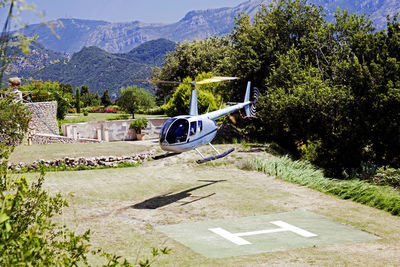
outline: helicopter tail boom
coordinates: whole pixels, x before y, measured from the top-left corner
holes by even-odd
[[[245,95],[244,102],[240,103],[236,103],[228,102],[228,104],[233,104],[233,106],[226,107],[226,108],[211,112],[207,114],[207,118],[214,120],[237,110],[244,108],[246,113],[246,117],[250,118],[254,118],[256,114],[255,113],[255,102],[256,100],[259,96],[259,90],[256,88],[254,88],[254,101],[250,101],[250,94],[251,82],[248,82]]]

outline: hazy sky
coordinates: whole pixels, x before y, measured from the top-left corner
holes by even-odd
[[[193,10],[236,6],[247,0],[26,0],[27,3],[31,3],[35,5],[37,11],[43,12],[46,18],[42,19],[35,15],[24,13],[23,18],[24,22],[28,24],[51,20],[59,18],[75,18],[99,20],[103,20],[113,22],[124,22],[137,20],[145,22],[175,22],[181,19],[189,11]]]

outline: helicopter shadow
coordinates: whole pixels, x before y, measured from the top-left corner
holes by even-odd
[[[177,193],[169,192],[165,194],[156,196],[139,203],[132,205],[131,208],[138,209],[157,209],[168,205],[174,203],[178,202],[186,198],[194,197],[196,199],[184,202],[180,205],[182,206],[210,197],[216,193],[214,193],[204,196],[193,196],[190,192],[194,191],[198,189],[212,185],[217,183],[227,181],[225,180],[197,180],[203,182],[207,182],[207,184],[202,185],[190,188],[186,190]]]

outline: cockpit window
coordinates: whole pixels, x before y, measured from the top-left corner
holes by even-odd
[[[177,120],[173,122],[167,133],[166,139],[168,143],[173,144],[171,143],[175,143],[186,142],[189,128],[189,122],[185,119],[177,119]]]
[[[194,121],[190,123],[190,136],[192,136],[196,134],[196,123],[197,125],[196,121]]]
[[[202,130],[202,121],[200,120],[199,119],[198,124],[199,132],[203,131]]]
[[[164,124],[160,134],[160,142],[161,142],[165,139],[167,132],[168,129],[172,123],[173,122],[177,119],[176,118],[172,118],[168,120],[164,123]]]

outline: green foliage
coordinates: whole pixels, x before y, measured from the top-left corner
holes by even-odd
[[[205,41],[177,45],[175,52],[169,55],[161,69],[155,71],[155,78],[167,80],[181,80],[188,75],[192,77],[205,70],[211,72],[242,77],[238,87],[222,87],[218,90],[224,98],[235,100],[238,95],[243,95],[246,81],[250,80],[254,86],[261,88],[261,96],[257,102],[258,118],[246,124],[246,132],[259,142],[275,141],[296,156],[305,158],[324,168],[327,174],[338,177],[355,169],[363,162],[373,163],[382,166],[400,167],[400,126],[400,32],[398,16],[388,17],[386,30],[375,31],[369,18],[364,15],[350,14],[346,11],[338,10],[332,23],[326,22],[322,9],[305,0],[277,0],[267,7],[263,5],[252,21],[248,15],[240,14],[237,18],[236,26],[232,33],[222,40],[212,38]],[[168,115],[186,114],[189,100],[189,87],[180,86],[177,90],[160,88],[160,95],[167,96],[173,94],[170,100],[164,107]]]
[[[326,178],[321,170],[317,169],[307,162],[301,161],[294,161],[285,156],[280,158],[275,158],[267,160],[261,159],[255,159],[248,162],[243,167],[246,169],[251,169],[259,171],[282,178],[284,180],[314,189],[324,193],[335,195],[343,199],[350,199],[356,202],[387,211],[395,215],[400,215],[400,192],[389,187],[385,187],[374,185],[358,180],[339,180]]]
[[[400,169],[396,169],[388,167],[382,167],[377,170],[375,176],[374,174],[373,180],[376,184],[381,185],[385,185],[392,186],[400,190]]]
[[[215,68],[219,68],[220,62],[228,54],[229,48],[229,42],[227,38],[223,37],[214,37],[203,40],[182,43],[178,43],[175,48],[175,51],[167,55],[161,68],[153,68],[153,79],[173,81],[182,81],[187,77],[195,77],[204,72],[213,72],[218,73]],[[158,84],[158,89],[156,92],[158,104],[165,104],[168,98],[172,95],[173,87],[166,84]]]
[[[122,110],[132,115],[133,119],[135,112],[139,109],[149,109],[155,106],[155,101],[154,96],[147,92],[146,90],[137,88],[136,86],[131,86],[124,89],[121,89],[120,94],[121,92],[121,97],[116,100],[116,104],[121,107]]]
[[[129,119],[129,115],[127,114],[119,114],[121,115],[114,116],[106,119],[107,121],[112,120],[125,120]]]
[[[15,103],[13,98],[5,97],[1,97],[0,100],[0,163],[5,159],[7,159],[14,148],[14,146],[20,142],[24,136],[28,128],[28,124],[30,120],[29,112],[27,111],[25,106],[20,103]]]
[[[62,200],[61,195],[49,196],[46,192],[42,190],[43,179],[43,175],[39,178],[37,182],[30,185],[24,176],[16,179],[11,179],[6,175],[2,175],[0,185],[1,192],[0,199],[2,204],[1,208],[0,221],[1,236],[0,243],[0,264],[4,266],[18,265],[20,264],[37,266],[58,265],[75,265],[80,262],[87,263],[87,259],[86,255],[88,252],[89,230],[82,235],[77,235],[66,228],[57,226],[49,220],[56,214],[59,214],[66,202]]]
[[[80,97],[81,96],[80,92],[79,87],[76,88],[75,99],[75,104],[76,112],[79,113],[80,113],[81,109],[80,110],[81,106],[81,102]]]
[[[87,85],[83,85],[81,86],[80,95],[83,96],[90,93],[89,87]]]
[[[148,121],[147,119],[142,118],[140,119],[136,119],[132,121],[131,121],[130,125],[130,129],[135,129],[136,133],[141,134],[141,130],[147,127]]]
[[[86,85],[82,85],[81,88],[80,92],[80,96],[76,95],[76,100],[77,102],[79,97],[79,102],[82,102],[82,107],[96,106],[100,105],[100,99],[98,93],[91,93],[89,87]]]
[[[100,99],[98,94],[96,93],[88,93],[81,96],[81,100],[83,104],[83,107],[98,106],[100,105]]]
[[[103,93],[102,97],[101,98],[101,104],[105,107],[112,105],[111,98],[110,98],[108,89],[106,89]]]
[[[151,68],[154,65],[149,65],[148,61],[157,61],[163,58],[165,54],[154,54],[156,58],[144,58],[141,59],[134,55],[128,53],[122,54],[113,54],[94,46],[90,47],[84,47],[81,51],[74,53],[70,59],[63,64],[59,64],[49,65],[35,77],[36,79],[49,80],[58,80],[64,83],[70,83],[75,87],[84,84],[89,86],[93,93],[97,93],[101,94],[108,88],[110,95],[119,93],[119,88],[132,85],[134,79],[147,79],[151,74]],[[148,84],[143,84],[148,90],[153,92],[154,87]],[[155,48],[158,44],[154,43]],[[152,50],[148,50],[150,54]],[[143,59],[145,62],[140,61]]]
[[[41,82],[43,81],[32,81],[34,82],[24,84],[20,89],[26,91],[31,91],[31,98],[33,102],[53,101],[57,101],[57,119],[63,119],[67,113],[68,109],[72,106],[74,97],[70,90],[68,86],[63,85],[56,81],[55,82],[49,81]]]
[[[168,116],[174,116],[181,115],[190,113],[189,112],[190,101],[192,86],[187,84],[180,84],[169,101],[163,108]],[[199,114],[205,113],[208,109],[208,111],[218,110],[218,100],[221,98],[210,85],[203,85],[201,86],[197,86],[197,92],[198,110]],[[197,76],[196,80],[201,80],[212,77],[212,74],[203,73]],[[185,79],[184,78],[184,82],[189,83],[192,81],[189,77]]]

